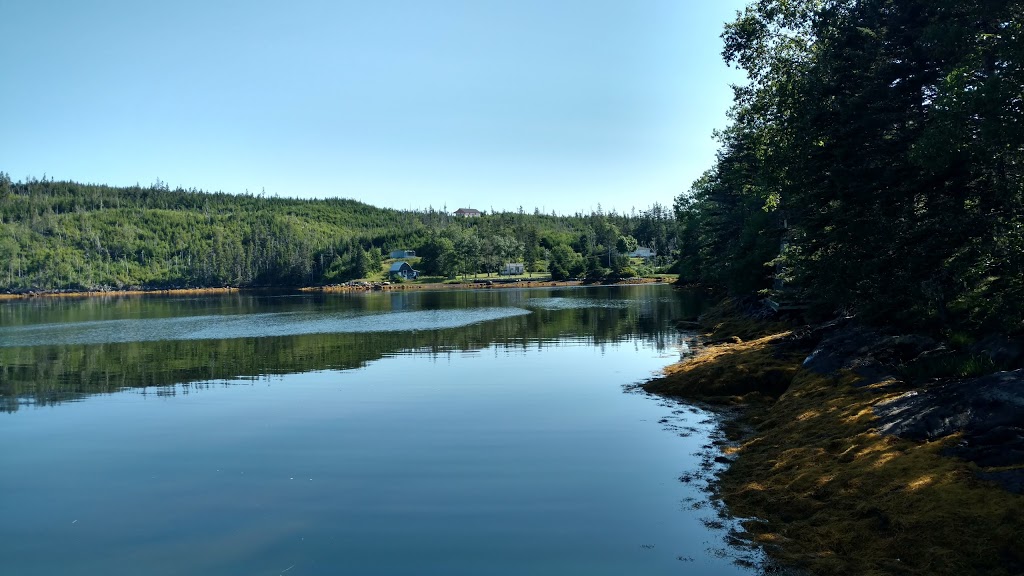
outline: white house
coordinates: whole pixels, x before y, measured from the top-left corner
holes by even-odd
[[[650,259],[655,257],[656,253],[654,249],[646,247],[638,247],[637,249],[627,255],[630,257],[637,258]]]
[[[506,263],[500,271],[498,275],[521,275],[525,273],[525,265],[522,263]]]

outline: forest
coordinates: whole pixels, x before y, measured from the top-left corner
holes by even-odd
[[[791,1],[756,0],[724,28],[724,60],[746,72],[747,82],[735,87],[729,125],[717,134],[721,147],[714,165],[676,200],[674,208],[680,224],[680,271],[686,280],[726,287],[732,294],[757,294],[806,309],[811,316],[857,315],[867,320],[945,333],[1022,332],[1024,318],[1024,4],[1010,1],[917,0]]]
[[[403,211],[376,207],[349,199],[296,199],[172,189],[159,181],[148,187],[117,187],[33,178],[16,182],[0,171],[0,291],[13,292],[188,288],[201,287],[288,287],[321,285],[366,277],[380,270],[381,261],[393,250],[415,249],[426,274],[447,278],[497,272],[506,262],[523,262],[534,271],[550,271],[555,278],[636,274],[625,255],[639,245],[656,249],[663,264],[676,247],[676,223],[671,209],[657,204],[643,211],[560,215],[526,211],[498,212],[474,218],[458,218],[444,210]]]

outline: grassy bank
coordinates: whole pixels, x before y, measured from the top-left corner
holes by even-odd
[[[800,367],[810,345],[777,326],[735,317],[730,322],[717,321],[708,326],[711,339],[716,341],[693,359],[667,369],[665,376],[646,385],[648,391],[705,401],[745,405],[742,415],[727,427],[734,445],[725,449],[734,462],[720,477],[716,490],[733,514],[744,519],[745,539],[764,545],[777,560],[820,574],[919,574],[924,575],[1019,574],[1024,562],[1024,498],[976,479],[977,465],[941,454],[959,439],[954,435],[935,442],[916,442],[879,434],[872,406],[898,393],[899,387],[890,379],[868,386],[856,386],[858,377],[847,370],[825,376]],[[738,333],[729,338],[730,326]]]

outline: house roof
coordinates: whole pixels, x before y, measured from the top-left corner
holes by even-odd
[[[456,209],[455,214],[480,214],[480,211],[476,209],[468,208],[461,208],[457,210]]]
[[[389,272],[398,272],[405,266],[412,267],[408,263],[404,261],[394,262],[391,266]]]

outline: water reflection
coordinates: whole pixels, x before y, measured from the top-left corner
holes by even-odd
[[[37,345],[92,344],[177,340],[228,339],[316,334],[386,332],[449,329],[502,318],[528,314],[527,310],[511,307],[497,308],[493,307],[449,310],[424,310],[361,314],[350,312],[315,313],[311,312],[292,312],[215,315],[137,320],[112,320],[20,326],[6,330],[0,347],[20,347]]]
[[[720,547],[732,525],[709,503],[703,486],[716,468],[716,421],[705,411],[623,388],[667,364],[666,353],[680,343],[672,319],[692,315],[695,301],[666,287],[604,289],[300,297],[238,296],[184,300],[150,299],[31,302],[0,306],[0,388],[6,409],[84,399],[53,410],[28,410],[0,416],[0,435],[9,440],[0,479],[0,528],[6,572],[37,575],[90,574],[442,574],[446,576],[542,574],[747,576],[756,556],[733,556]],[[407,324],[425,319],[428,329],[388,330],[389,322]],[[121,331],[148,337],[141,341],[113,341]],[[65,343],[69,332],[92,342]],[[472,316],[480,310],[503,311],[488,317]],[[180,328],[196,322],[208,333]]]
[[[161,388],[198,381],[221,380],[332,369],[354,369],[390,354],[413,353],[435,357],[453,352],[477,351],[492,346],[506,349],[549,346],[557,342],[605,345],[630,340],[645,341],[660,350],[678,341],[671,319],[692,315],[701,302],[698,294],[680,294],[665,285],[576,289],[551,289],[313,295],[234,294],[199,298],[122,298],[12,302],[0,307],[0,410],[11,412],[26,404],[50,405],[91,394],[115,392],[127,388]]]

